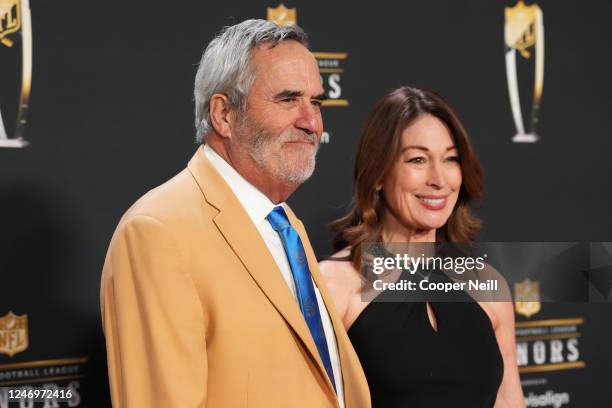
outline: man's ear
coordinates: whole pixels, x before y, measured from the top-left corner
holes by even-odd
[[[209,110],[211,125],[217,134],[223,138],[231,138],[235,119],[235,112],[227,96],[226,95],[217,93],[211,96],[209,107]]]

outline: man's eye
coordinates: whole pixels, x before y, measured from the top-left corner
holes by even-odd
[[[281,99],[281,102],[291,102],[295,101],[295,98],[285,98]]]
[[[314,106],[321,107],[322,105],[322,101],[320,100],[312,100],[311,102]]]

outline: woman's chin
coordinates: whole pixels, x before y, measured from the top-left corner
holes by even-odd
[[[425,233],[433,231],[431,230],[436,230],[443,227],[445,224],[447,220],[446,218],[442,219],[433,219],[423,220],[423,221],[418,229],[423,231]]]

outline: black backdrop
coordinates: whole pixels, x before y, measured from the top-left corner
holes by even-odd
[[[53,383],[78,387],[80,399],[71,406],[109,407],[103,339],[99,314],[99,276],[111,234],[123,211],[142,194],[181,170],[195,150],[192,93],[194,73],[203,48],[219,28],[250,18],[266,18],[266,8],[278,5],[261,1],[187,2],[100,2],[32,0],[34,44],[33,86],[26,135],[32,145],[23,149],[0,148],[0,317],[11,311],[29,316],[29,347],[12,357],[0,353],[0,384]],[[415,0],[408,2],[329,2],[315,0],[284,3],[297,9],[297,22],[309,33],[312,51],[344,53],[338,82],[348,106],[324,108],[324,119],[330,142],[322,145],[315,174],[289,201],[306,225],[316,251],[321,257],[331,253],[328,222],[344,213],[352,192],[351,176],[356,142],[363,119],[379,97],[400,84],[437,90],[455,107],[466,126],[485,169],[486,198],[476,210],[485,222],[482,241],[612,241],[610,173],[612,61],[609,54],[611,2],[602,0],[580,2],[538,1],[544,13],[546,65],[538,144],[518,144],[511,141],[515,131],[509,106],[504,63],[504,9],[515,1],[487,1]],[[609,371],[612,367],[610,308],[609,304],[543,304],[539,314],[518,320],[583,319],[578,325],[580,359],[585,367],[523,374],[525,394],[568,393],[569,406],[612,407]],[[18,53],[0,45],[0,104],[9,129],[18,96]],[[60,376],[44,371],[27,381],[1,375],[52,358],[45,364],[65,367]],[[520,61],[522,98],[527,102],[531,93],[530,62]]]

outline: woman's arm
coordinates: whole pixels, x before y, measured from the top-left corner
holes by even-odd
[[[340,262],[334,261],[327,260],[319,262],[319,268],[322,276],[326,284],[328,291],[332,298],[337,311],[344,323],[348,307],[349,293],[347,293],[347,285],[342,276],[343,274],[340,266]]]
[[[497,323],[495,329],[495,333],[504,364],[504,370],[502,382],[498,391],[495,408],[521,408],[525,407],[525,401],[520,381],[517,363],[515,339],[515,329],[514,306],[512,302],[494,302],[490,303],[494,308],[497,319]]]

